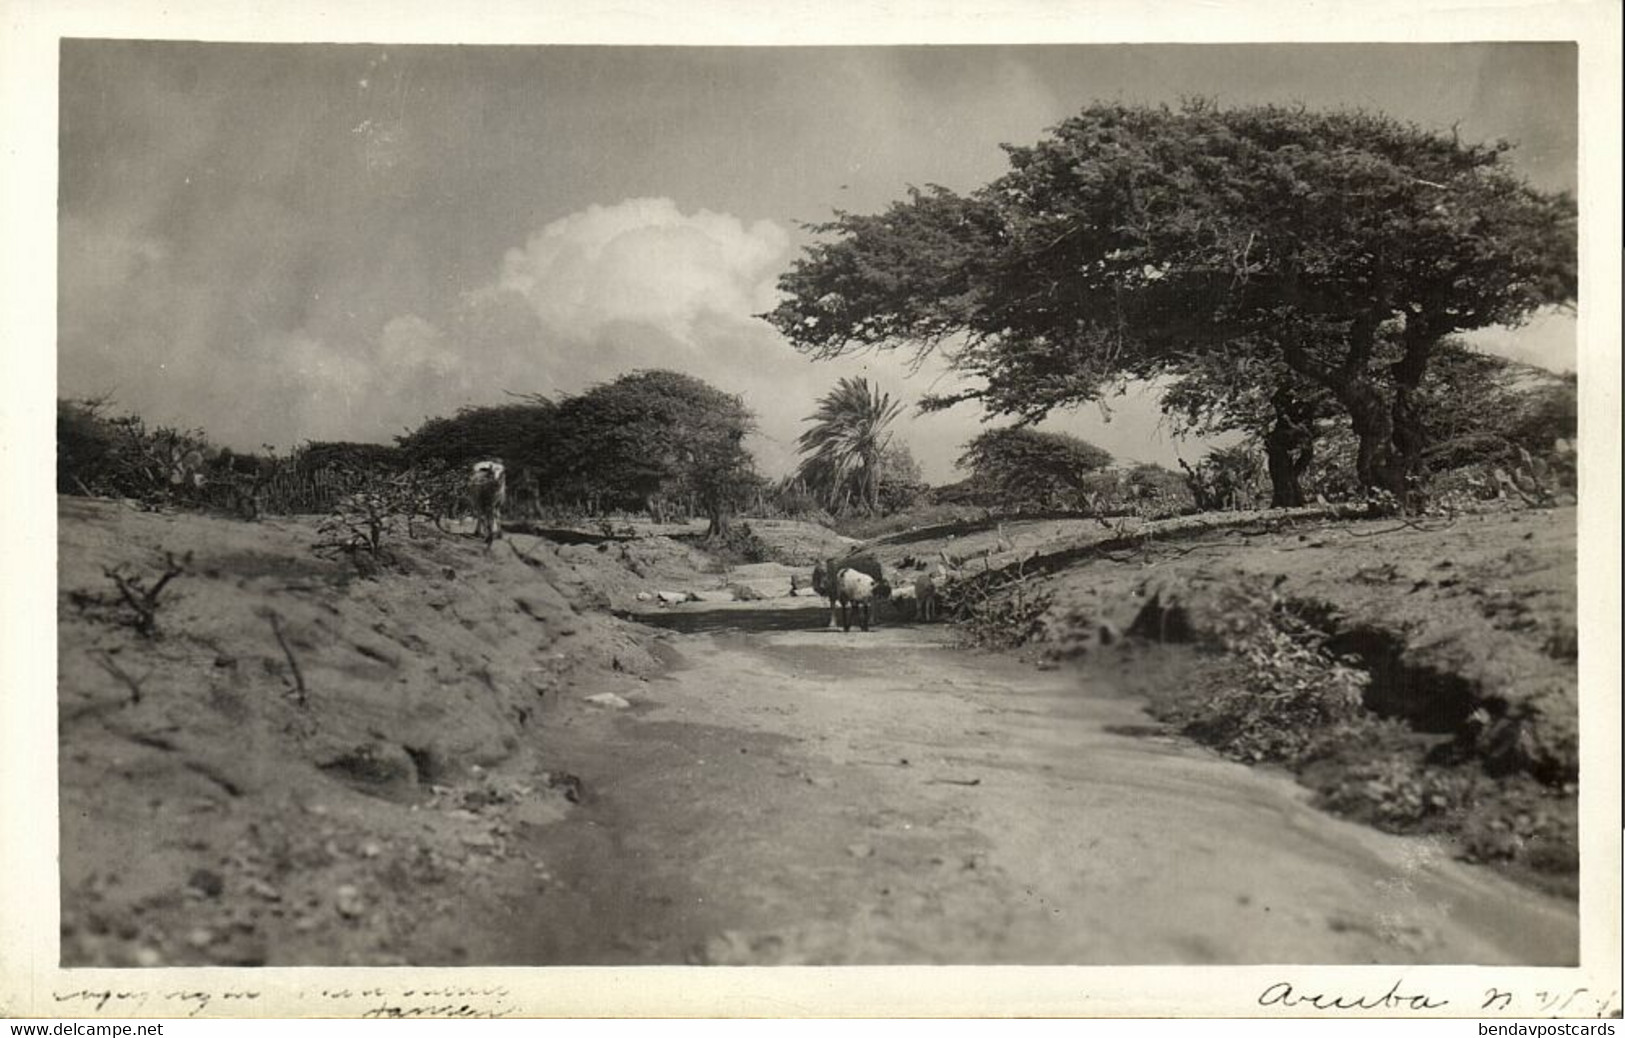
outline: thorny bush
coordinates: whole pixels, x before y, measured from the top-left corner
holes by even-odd
[[[954,580],[941,592],[941,603],[944,614],[959,619],[964,636],[974,644],[989,648],[1012,648],[1026,644],[1044,632],[1045,619],[1054,598],[1051,590],[1036,586],[1017,567],[971,578]]]
[[[368,478],[363,488],[340,499],[331,514],[317,527],[321,539],[314,547],[318,553],[339,553],[351,558],[365,575],[375,571],[378,565],[394,561],[386,542],[404,536],[409,538],[417,536],[416,523],[422,520],[443,531],[442,520],[459,510],[464,489],[458,475],[449,471],[412,469],[402,473]]]

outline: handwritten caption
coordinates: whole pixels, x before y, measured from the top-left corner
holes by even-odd
[[[510,991],[505,987],[420,986],[406,987],[373,986],[350,988],[325,988],[291,992],[286,997],[295,1002],[316,1002],[331,1010],[343,1006],[365,1019],[498,1019],[516,1012],[508,1002]],[[144,990],[105,987],[73,989],[53,992],[54,1001],[65,1009],[85,1008],[98,1012],[109,1010],[133,1015],[140,1009],[178,1017],[196,1017],[213,1007],[218,1011],[228,1011],[227,1006],[258,1001],[266,997],[263,991],[245,988],[208,990],[185,988],[162,990]]]
[[[1299,987],[1288,981],[1278,981],[1267,986],[1257,995],[1256,1002],[1260,1007],[1325,1011],[1373,1011],[1424,1012],[1452,1007],[1459,1011],[1529,1016],[1566,1015],[1603,1017],[1620,1015],[1620,990],[1605,991],[1583,987],[1531,990],[1491,987],[1484,990],[1481,997],[1455,999],[1416,988],[1405,988],[1402,981],[1362,990],[1319,990]]]

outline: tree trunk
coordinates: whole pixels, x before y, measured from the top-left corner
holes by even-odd
[[[708,512],[709,523],[705,538],[709,540],[714,538],[725,537],[731,528],[731,516],[726,509],[718,508],[710,508]]]
[[[1392,442],[1396,463],[1401,469],[1401,502],[1407,511],[1418,510],[1422,503],[1418,485],[1422,472],[1422,458],[1427,442],[1427,432],[1419,404],[1420,384],[1437,338],[1431,335],[1419,320],[1407,326],[1405,337],[1405,355],[1392,369],[1395,382],[1395,391],[1391,409]]]
[[[1273,428],[1265,440],[1268,471],[1271,482],[1271,508],[1287,508],[1300,507],[1305,503],[1300,481],[1301,467],[1295,463],[1290,440],[1284,440],[1276,435],[1277,429]]]
[[[1393,411],[1370,377],[1360,377],[1348,381],[1338,388],[1338,398],[1350,414],[1354,433],[1358,438],[1357,473],[1361,486],[1368,492],[1381,490],[1392,494],[1396,505],[1402,507],[1406,499],[1406,476],[1404,463],[1395,450]]]
[[[1306,503],[1300,480],[1313,456],[1314,433],[1311,415],[1304,414],[1305,408],[1295,399],[1290,390],[1283,386],[1277,390],[1272,399],[1275,415],[1274,421],[1264,440],[1271,487],[1271,506],[1277,508],[1300,507]]]

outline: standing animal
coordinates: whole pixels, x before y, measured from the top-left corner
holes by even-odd
[[[926,573],[918,575],[913,583],[918,617],[926,622],[931,622],[938,618],[940,610],[940,596],[948,581],[948,570],[939,564]]]
[[[918,609],[917,596],[917,587],[915,582],[908,582],[892,589],[890,599],[898,615],[905,615],[912,619],[916,617]]]
[[[855,553],[844,557],[825,559],[818,564],[813,573],[813,589],[828,600],[831,612],[828,630],[843,624],[845,611],[842,607],[851,601],[849,596],[844,603],[840,575],[847,570],[872,578],[873,584],[869,589],[869,602],[874,596],[889,597],[891,591],[880,562],[874,555]],[[844,626],[848,630],[850,626],[848,621]]]
[[[855,615],[863,632],[869,631],[875,616],[875,600],[889,596],[889,589],[885,584],[866,573],[851,568],[842,568],[837,575],[837,598],[840,610],[842,630],[849,631]]]
[[[476,536],[482,536],[488,547],[500,533],[501,512],[506,500],[505,468],[501,460],[489,459],[474,463],[469,481],[468,492],[476,517]]]

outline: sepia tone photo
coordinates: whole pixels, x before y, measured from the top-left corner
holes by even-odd
[[[55,381],[58,966],[152,972],[163,967],[1581,965],[1581,492],[1580,61],[1574,42],[664,46],[243,42],[65,36],[58,52]]]

